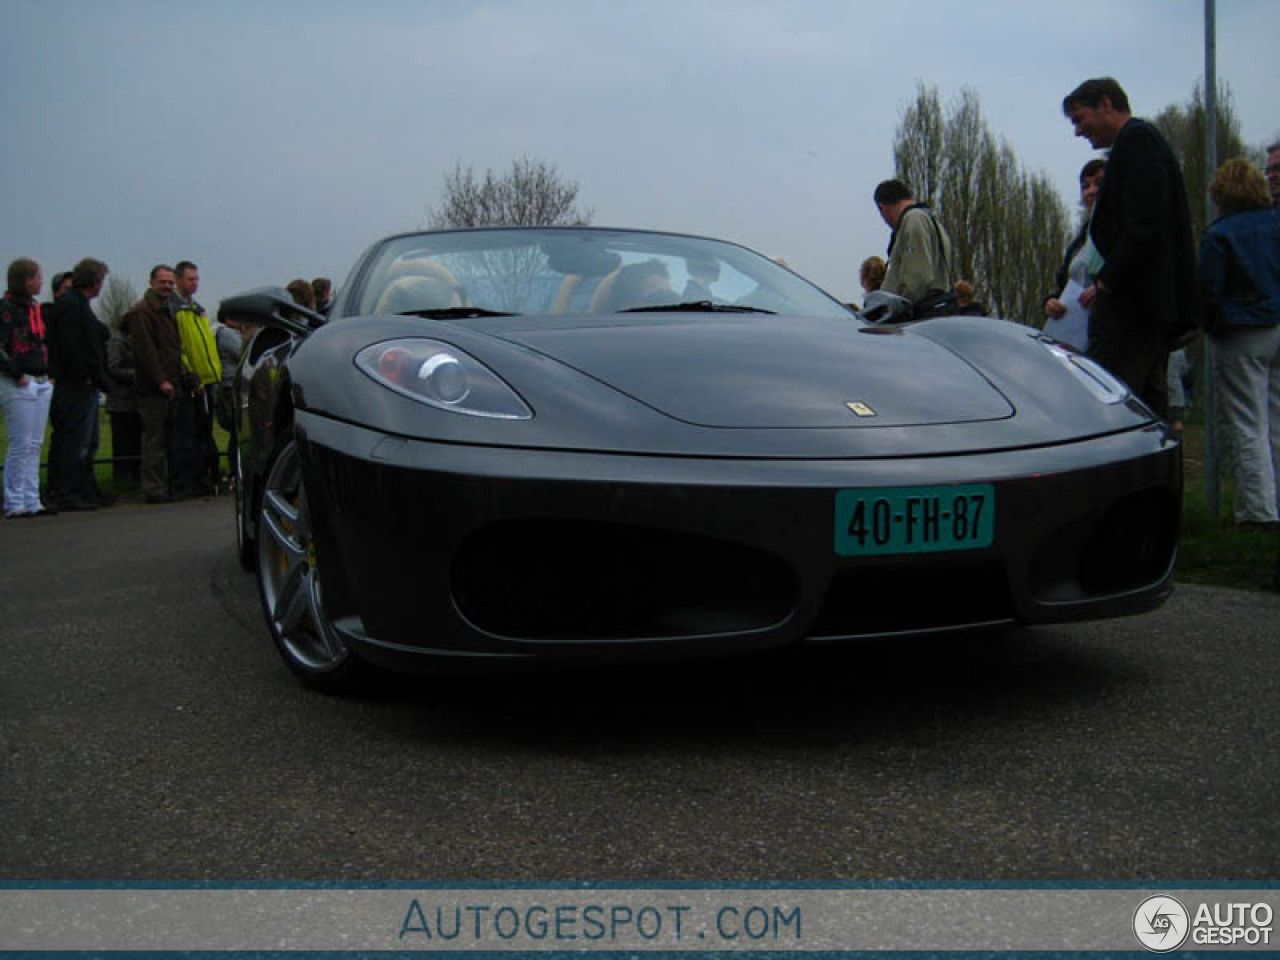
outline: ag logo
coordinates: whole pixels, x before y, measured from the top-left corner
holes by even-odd
[[[1134,933],[1141,944],[1150,951],[1161,953],[1170,952],[1181,946],[1188,934],[1190,917],[1184,906],[1175,898],[1163,895],[1148,897],[1141,903],[1135,912],[1133,920]]]

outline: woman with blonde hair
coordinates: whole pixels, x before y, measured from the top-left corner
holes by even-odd
[[[1201,283],[1206,303],[1207,328],[1214,346],[1214,380],[1218,392],[1225,439],[1235,476],[1235,522],[1267,525],[1280,529],[1280,213],[1272,207],[1269,187],[1263,174],[1243,159],[1231,159],[1221,165],[1208,189],[1221,215],[1204,231],[1200,256]]]

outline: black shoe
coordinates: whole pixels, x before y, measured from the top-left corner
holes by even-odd
[[[28,513],[27,515],[33,517],[42,517],[55,515],[58,513],[58,509],[53,509],[48,506],[44,506],[33,512]]]
[[[164,504],[176,502],[176,497],[166,493],[167,494],[149,494],[145,496],[145,502],[149,504]]]

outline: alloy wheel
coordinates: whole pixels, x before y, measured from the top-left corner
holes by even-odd
[[[258,548],[258,577],[262,601],[272,634],[289,666],[309,681],[337,680],[351,665],[350,654],[324,608],[317,557],[296,443],[290,439],[284,444],[271,467],[262,494],[257,534]]]

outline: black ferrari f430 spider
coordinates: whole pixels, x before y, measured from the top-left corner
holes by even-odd
[[[401,670],[661,655],[700,656],[807,643],[1117,616],[1150,610],[1169,596],[1180,514],[1182,451],[1170,429],[1103,368],[1027,326],[984,317],[944,317],[917,322],[872,322],[774,261],[732,243],[678,234],[593,228],[493,228],[414,233],[382,239],[361,256],[325,317],[295,305],[282,289],[264,288],[224,301],[223,311],[251,325],[235,383],[236,529],[241,560],[256,573],[267,626],[289,666],[317,689],[341,690],[369,663]]]

